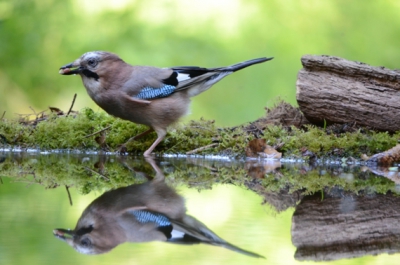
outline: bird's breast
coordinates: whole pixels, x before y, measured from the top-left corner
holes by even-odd
[[[119,93],[111,91],[107,91],[94,98],[95,102],[108,113],[114,116],[140,124],[147,125],[151,127],[166,127],[175,122],[187,113],[190,102],[189,97],[181,93],[176,93],[168,97],[152,100],[150,104],[144,104],[133,101]]]
[[[86,77],[87,76],[82,76],[82,81],[89,95],[92,99],[96,101],[95,98],[100,94],[102,94],[102,90],[104,90],[102,87],[100,80],[98,80],[96,81],[95,79]]]

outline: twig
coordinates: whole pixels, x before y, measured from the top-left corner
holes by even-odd
[[[103,175],[87,167],[84,167],[85,169],[90,171],[98,175],[99,175],[105,179],[109,181],[110,179]]]
[[[111,126],[112,125],[109,126],[105,128],[95,132],[84,137],[85,138],[87,138],[91,136],[95,135],[104,131],[110,128]]]
[[[169,151],[174,149],[174,148],[179,145],[184,141],[179,141],[181,142],[178,142],[174,145],[163,152],[169,152]]]
[[[42,121],[47,120],[47,117],[43,117],[45,118],[38,118],[34,120],[30,120],[24,123],[26,123],[26,124],[39,122]]]
[[[6,113],[6,111],[4,111],[2,117],[0,119],[1,121],[3,119]]]
[[[21,117],[29,117],[33,115],[36,115],[31,113],[30,114],[26,114],[14,113],[17,115]]]
[[[37,116],[42,115],[42,118],[44,114],[45,116],[45,113],[47,110],[48,109],[44,110],[36,114]]]
[[[66,184],[65,186],[68,196],[71,207],[73,204],[70,192],[69,193],[69,188]]]
[[[72,110],[73,107],[77,96],[77,94],[75,93],[70,107],[69,111],[68,111],[66,116],[68,116]]]
[[[218,145],[218,143],[212,143],[214,144],[210,144],[196,149],[186,152],[187,155],[196,153],[210,148]]]
[[[38,116],[35,111],[30,105],[29,107],[33,112],[36,117]]]

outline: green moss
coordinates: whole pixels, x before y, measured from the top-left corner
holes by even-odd
[[[339,166],[309,169],[305,170],[303,165],[296,166],[288,164],[269,173],[265,171],[264,165],[258,165],[261,172],[260,178],[256,178],[251,173],[256,165],[251,162],[205,160],[197,158],[198,159],[164,159],[160,165],[166,176],[166,181],[173,186],[186,186],[200,190],[209,189],[216,184],[229,184],[247,187],[261,194],[275,194],[283,192],[290,194],[296,192],[306,195],[322,191],[327,192],[333,189],[339,189],[357,194],[362,193],[372,194],[377,193],[397,192],[395,183],[389,179],[375,175],[370,172],[365,172],[357,168],[351,169]],[[143,159],[129,156],[95,156],[64,154],[57,154],[33,156],[32,154],[20,154],[10,155],[0,165],[0,177],[10,177],[17,181],[40,184],[47,188],[53,188],[66,186],[76,188],[80,193],[85,194],[94,191],[98,192],[143,182],[154,176],[154,170]],[[255,184],[259,188],[254,188]]]
[[[58,116],[52,113],[45,120],[33,125],[26,125],[16,120],[0,120],[0,147],[8,147],[19,146],[27,148],[39,148],[44,150],[57,149],[102,150],[116,151],[118,147],[132,137],[148,129],[147,127],[112,117],[102,112],[96,112],[87,108],[82,110],[79,114],[67,116]],[[338,134],[327,133],[326,129],[310,125],[300,129],[293,126],[289,127],[278,125],[267,125],[262,132],[262,136],[270,146],[283,144],[279,151],[283,152],[284,156],[301,156],[301,150],[307,149],[319,157],[339,156],[343,157],[351,156],[357,158],[362,154],[371,155],[388,149],[396,145],[400,136],[400,132],[392,134],[370,130],[358,130],[354,132],[349,132]],[[167,136],[162,143],[158,145],[155,151],[159,153],[185,153],[206,146],[210,146],[202,150],[198,154],[222,154],[234,157],[245,157],[245,149],[249,141],[256,137],[246,129],[246,125],[229,128],[217,128],[213,121],[202,119],[198,121],[193,121],[170,128]],[[156,139],[156,133],[151,133],[135,141],[131,141],[127,146],[128,151],[134,154],[142,154]],[[99,134],[91,135],[108,127],[104,132],[105,140],[103,145],[95,141]]]

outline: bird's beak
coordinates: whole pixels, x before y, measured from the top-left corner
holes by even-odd
[[[54,229],[53,231],[53,235],[59,239],[70,244],[71,241],[72,243],[73,237],[76,234],[73,231],[65,229]]]
[[[74,62],[72,63],[70,63],[61,67],[60,66],[59,72],[60,74],[65,75],[79,74],[83,69],[80,65]]]

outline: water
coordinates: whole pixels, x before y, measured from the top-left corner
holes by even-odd
[[[83,154],[59,154],[13,153],[7,152],[0,155],[0,210],[0,264],[191,264],[313,264],[317,261],[322,264],[398,264],[400,248],[400,216],[397,179],[397,171],[380,169],[371,170],[356,163],[350,164],[334,161],[320,165],[311,166],[307,164],[288,162],[277,163],[262,161],[238,161],[225,158],[206,159],[197,157],[163,157],[149,163],[140,157],[103,156]],[[98,255],[82,255],[52,234],[54,228],[74,228],[84,209],[107,190],[154,181],[158,167],[165,178],[165,185],[185,199],[187,214],[202,222],[206,227],[228,242],[243,249],[262,255],[265,259],[251,257],[222,247],[203,244],[183,245],[160,242],[136,243],[123,243],[106,253]],[[144,199],[149,194],[145,201],[158,200],[157,195],[141,189],[134,192]],[[169,205],[177,205],[176,200],[171,200]],[[111,207],[119,203],[111,202]]]

